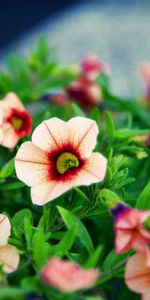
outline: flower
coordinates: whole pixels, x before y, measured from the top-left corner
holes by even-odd
[[[148,103],[150,102],[150,63],[148,62],[144,62],[140,64],[138,70],[138,71],[144,82],[146,90],[146,94],[145,96]]]
[[[42,96],[42,100],[46,102],[52,103],[53,104],[59,106],[67,105],[69,103],[69,99],[67,95],[67,94],[62,91],[57,91],[55,92],[56,91],[49,93]]]
[[[150,267],[147,266],[147,261],[146,256],[140,253],[138,253],[130,257],[126,265],[125,272],[125,282],[128,287],[133,291],[138,293],[142,293],[142,300],[149,300],[150,298]]]
[[[143,224],[150,215],[150,211],[140,211],[136,209],[133,209],[129,207],[122,203],[119,203],[116,207],[112,209],[113,217],[114,215],[115,225],[115,248],[117,253],[122,253],[129,250],[131,248],[132,248],[139,252],[146,254],[147,258],[147,262],[150,266],[150,254],[148,245],[147,245],[150,241],[150,231],[145,228]]]
[[[66,89],[66,91],[69,97],[76,102],[82,107],[86,109],[90,109],[97,105],[98,105],[101,103],[102,95],[100,86],[90,79],[86,78],[81,78],[72,82]]]
[[[19,99],[15,93],[9,92],[4,99],[0,101],[0,109],[2,112],[2,122],[0,117],[1,124],[0,122],[0,130],[2,131],[3,137],[0,143],[4,146],[11,149],[15,147],[15,146],[22,137],[27,136],[30,134],[32,126],[32,121],[30,116],[28,112],[27,112]]]
[[[11,227],[10,222],[7,216],[6,215],[0,214],[0,246],[2,246],[7,245],[8,239],[10,235],[10,233]]]
[[[86,270],[82,269],[79,265],[65,260],[61,260],[57,258],[51,258],[42,270],[41,273],[42,280],[47,284],[48,284],[61,291],[72,292],[82,289],[87,288],[89,288],[94,285],[100,274],[97,270],[92,269]]]
[[[43,205],[59,196],[68,190],[75,186],[86,185],[102,181],[104,178],[106,171],[107,160],[99,153],[91,153],[95,145],[98,132],[98,128],[95,121],[82,117],[75,117],[66,122],[65,122],[57,118],[52,118],[41,123],[34,131],[32,137],[32,142],[26,142],[22,144],[15,158],[15,167],[18,178],[24,182],[29,186],[31,186],[31,196],[33,204]]]
[[[3,137],[3,132],[1,128],[2,123],[3,119],[3,114],[1,110],[0,111],[0,145],[1,145]]]
[[[103,62],[99,61],[95,55],[93,54],[89,54],[85,56],[81,62],[81,71],[84,77],[87,77],[88,79],[92,79],[92,80],[96,78],[100,73],[104,73],[108,74],[110,73],[110,69],[108,65]]]
[[[11,226],[8,218],[6,215],[0,214],[0,265],[2,265],[3,271],[7,273],[11,273],[15,271],[17,269],[19,262],[19,255],[17,250],[15,246],[8,244],[8,239],[10,235]]]

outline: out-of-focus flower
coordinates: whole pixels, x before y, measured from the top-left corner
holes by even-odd
[[[31,192],[31,197],[34,204],[43,205],[59,196],[74,186],[87,185],[102,181],[105,175],[107,162],[106,158],[99,153],[91,153],[95,146],[98,133],[98,128],[95,121],[81,117],[75,117],[66,122],[63,121],[57,118],[52,118],[41,123],[34,131],[32,137],[32,142],[26,142],[22,144],[15,158],[15,167],[18,178],[28,185],[32,187]]]
[[[0,145],[1,145],[3,137],[3,132],[1,127],[3,119],[3,114],[1,109],[0,112]]]
[[[144,62],[140,64],[138,68],[138,71],[141,77],[142,78],[145,85],[145,98],[150,105],[150,62],[145,62],[144,64]]]
[[[112,210],[113,215],[115,224],[114,223],[115,231],[115,248],[117,253],[122,253],[129,250],[131,248],[135,249],[137,251],[146,255],[147,259],[147,264],[150,265],[150,253],[148,245],[149,242],[150,244],[150,231],[148,230],[144,227],[144,223],[146,220],[150,215],[150,211],[140,211],[136,209],[133,209],[129,207],[122,203],[118,203]]]
[[[100,86],[90,79],[86,78],[81,78],[77,80],[76,80],[69,85],[66,89],[68,96],[82,107],[86,109],[90,109],[100,104],[102,100],[102,94]]]
[[[7,273],[11,273],[15,271],[18,267],[19,261],[19,255],[17,250],[15,246],[8,244],[8,239],[10,235],[11,226],[8,218],[6,215],[0,214],[0,265],[2,265],[3,271]]]
[[[145,140],[145,144],[146,142],[147,147],[150,147],[150,135],[149,133]]]
[[[147,146],[147,140],[149,140],[150,136],[150,134],[149,133],[145,133],[143,134],[137,135],[133,137],[131,137],[131,141],[135,141],[134,142],[143,146]]]
[[[54,93],[45,94],[42,98],[42,100],[56,105],[61,106],[65,105],[69,103],[69,99],[66,93],[62,92],[52,92]]]
[[[104,73],[109,74],[110,70],[108,65],[104,63],[99,61],[95,55],[91,54],[90,54],[86,56],[85,56],[81,62],[80,65],[81,66],[80,75],[79,79],[75,80],[65,89],[68,96],[69,96],[70,100],[74,101],[80,105],[84,109],[88,110],[92,108],[101,104],[102,100],[102,93],[100,85],[99,85],[93,80],[97,78],[99,74]]]
[[[2,265],[3,271],[7,273],[11,273],[17,270],[19,263],[19,254],[16,247],[12,245],[8,244],[4,246],[0,246],[0,265]]]
[[[81,72],[84,78],[85,77],[89,79],[93,79],[92,80],[96,78],[99,74],[103,73],[110,74],[110,69],[108,65],[106,63],[99,61],[97,57],[93,54],[89,54],[85,56],[81,62]]]
[[[11,227],[10,222],[7,216],[2,214],[0,214],[0,246],[3,246],[7,244],[9,236],[10,236]]]
[[[51,258],[42,270],[41,273],[42,280],[47,284],[48,284],[61,291],[72,292],[82,289],[88,288],[94,285],[100,274],[97,270],[91,269],[87,270],[83,269],[77,264],[65,260],[61,260],[57,258]]]
[[[125,282],[128,287],[133,291],[142,294],[142,300],[149,300],[150,298],[150,267],[147,266],[147,260],[146,256],[140,253],[138,253],[130,257],[126,265],[125,272]]]
[[[22,137],[27,136],[30,134],[32,126],[32,122],[31,118],[29,114],[25,109],[23,105],[15,93],[9,92],[4,99],[0,101],[0,109],[2,112],[2,121],[0,126],[0,130],[1,130],[3,135],[1,143],[1,145],[11,149],[15,147],[15,146]]]

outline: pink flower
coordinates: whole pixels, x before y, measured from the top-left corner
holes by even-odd
[[[93,269],[87,270],[82,269],[79,265],[65,260],[61,260],[57,258],[53,258],[48,261],[48,262],[44,268],[42,269],[41,274],[42,280],[47,284],[48,284],[61,291],[68,292],[73,292],[82,289],[89,288],[94,285],[100,274],[98,271]]]
[[[8,244],[8,239],[10,235],[11,226],[8,218],[6,215],[0,214],[0,266],[2,265],[3,270],[7,273],[11,273],[15,271],[18,267],[19,263],[19,255],[17,250],[15,246]]]
[[[42,205],[56,198],[68,190],[75,186],[85,185],[89,185],[103,180],[106,172],[106,167],[107,163],[106,158],[99,153],[92,153],[93,148],[95,147],[98,130],[96,123],[92,120],[81,117],[75,117],[66,122],[63,121],[57,118],[52,118],[41,123],[34,131],[32,137],[32,142],[26,142],[22,144],[16,156],[15,161],[16,172],[19,179],[21,180],[31,187],[31,197],[34,204]]]
[[[90,109],[97,105],[98,105],[101,103],[102,95],[100,86],[90,79],[86,78],[81,78],[77,80],[76,80],[69,85],[66,90],[67,93],[70,98],[76,102],[82,107],[86,109]]]
[[[138,69],[138,71],[144,82],[146,90],[146,94],[145,96],[147,101],[150,102],[150,62],[144,62],[146,63],[141,63]]]
[[[8,93],[4,99],[0,101],[0,109],[2,113],[2,121],[0,115],[0,132],[2,132],[2,141],[0,137],[1,145],[11,149],[15,147],[15,146],[22,137],[27,136],[30,134],[32,126],[32,122],[31,118],[29,114],[25,109],[18,97],[14,93],[10,92],[12,93]]]
[[[93,80],[94,79],[101,73],[104,73],[108,74],[110,73],[110,69],[108,65],[103,62],[99,61],[95,55],[93,54],[89,54],[85,56],[81,62],[81,69],[83,76]]]
[[[126,265],[125,274],[125,281],[127,286],[133,291],[138,293],[142,293],[142,300],[150,300],[150,267],[147,266],[147,260],[146,256],[140,253],[138,253],[129,258],[129,259]]]
[[[133,209],[125,205],[120,203],[113,209],[112,210],[113,216],[114,214],[115,226],[114,224],[115,230],[115,248],[117,253],[122,253],[129,250],[131,248],[132,248],[139,252],[146,254],[148,262],[147,262],[150,266],[150,254],[149,250],[148,243],[150,243],[150,231],[145,228],[144,228],[143,224],[150,215],[150,211],[139,211],[135,209]]]

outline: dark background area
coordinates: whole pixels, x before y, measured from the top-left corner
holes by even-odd
[[[81,0],[59,0],[61,1],[53,0],[36,0],[38,1],[32,0],[28,1],[24,0],[1,0],[0,3],[0,47],[1,49],[15,40],[24,33],[35,27],[38,23],[49,17],[53,16],[57,13],[61,11],[65,10],[74,5],[80,2],[85,2]]]
[[[23,34],[35,28],[39,23],[47,18],[55,17],[55,14],[65,11],[74,6],[84,3],[88,3],[92,4],[96,3],[107,6],[107,4],[119,2],[120,3],[127,5],[131,2],[140,1],[138,0],[35,0],[0,0],[0,51],[6,46],[10,44]]]

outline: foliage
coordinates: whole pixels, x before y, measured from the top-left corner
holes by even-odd
[[[43,120],[56,116],[66,120],[74,116],[87,116],[96,121],[100,130],[95,150],[102,153],[108,160],[107,174],[103,182],[88,187],[74,188],[57,199],[41,208],[31,203],[29,188],[17,179],[14,166],[14,158],[17,150],[25,138],[19,142],[15,149],[11,152],[0,146],[0,194],[1,212],[6,213],[10,218],[12,226],[12,232],[9,242],[17,247],[21,255],[21,260],[19,268],[16,272],[2,278],[0,299],[14,299],[21,300],[26,299],[29,294],[34,293],[46,299],[61,300],[107,300],[140,299],[137,295],[129,291],[125,286],[123,278],[124,270],[124,265],[130,253],[117,255],[114,250],[114,244],[112,218],[105,204],[104,190],[108,192],[107,197],[111,197],[111,192],[115,193],[120,199],[133,207],[145,210],[150,209],[150,180],[149,176],[150,164],[150,149],[142,142],[136,141],[136,137],[142,137],[150,132],[150,111],[144,108],[137,99],[123,99],[112,94],[108,77],[102,73],[96,80],[103,92],[103,103],[87,112],[72,102],[60,107],[49,102],[43,102],[43,95],[64,89],[69,83],[77,78],[77,74],[73,74],[71,65],[62,66],[54,60],[52,51],[48,49],[46,42],[42,39],[39,43],[37,49],[26,58],[19,58],[13,55],[9,58],[7,68],[0,72],[0,91],[1,99],[10,91],[14,91],[22,100],[32,116],[33,122],[33,129]],[[67,258],[82,265],[86,268],[91,267],[99,268],[103,273],[94,288],[72,294],[61,293],[46,285],[40,279],[40,270],[52,255]]]

